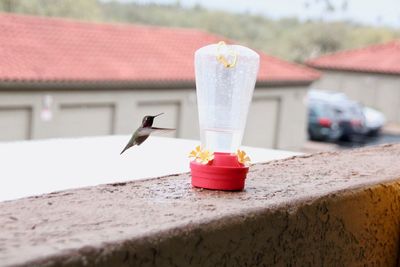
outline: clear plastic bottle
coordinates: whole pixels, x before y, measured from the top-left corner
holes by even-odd
[[[214,152],[221,152],[230,153],[235,152],[241,144],[249,107],[253,94],[259,66],[259,55],[251,49],[237,45],[213,44],[198,49],[195,53],[196,88],[197,94],[201,142],[203,147]]]

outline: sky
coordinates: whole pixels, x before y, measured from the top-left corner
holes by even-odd
[[[222,10],[238,13],[243,13],[247,12],[252,14],[263,15],[268,17],[277,19],[287,17],[296,17],[302,20],[312,19],[335,20],[346,20],[368,25],[383,26],[388,26],[396,28],[400,28],[400,0],[348,0],[347,10],[341,10],[344,0],[333,0],[331,1],[337,8],[335,12],[326,12],[326,6],[323,0],[179,0],[179,2],[183,7],[191,7],[198,5],[211,9]],[[167,4],[176,4],[178,0],[120,0],[122,2],[152,3]]]

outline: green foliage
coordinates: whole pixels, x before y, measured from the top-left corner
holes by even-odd
[[[57,17],[66,17],[87,20],[98,20],[101,16],[101,9],[99,3],[95,0],[0,0],[0,11],[16,13],[36,15],[44,16]]]
[[[266,52],[279,57],[300,62],[319,55],[340,50],[365,46],[371,44],[385,42],[400,37],[400,31],[382,27],[372,27],[357,25],[347,22],[301,22],[293,18],[273,20],[264,17],[241,14],[232,14],[219,11],[210,11],[197,6],[192,9],[185,9],[180,7],[179,1],[174,5],[169,6],[149,5],[142,5],[112,1],[80,0],[0,0],[0,11],[22,13],[49,16],[70,17],[84,20],[142,24],[175,27],[197,28],[233,39],[243,44]]]

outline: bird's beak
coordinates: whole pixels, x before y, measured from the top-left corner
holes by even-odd
[[[156,117],[161,115],[165,113],[161,113],[159,114],[158,114],[152,117]]]

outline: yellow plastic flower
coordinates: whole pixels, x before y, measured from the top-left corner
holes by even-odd
[[[214,153],[208,150],[204,150],[199,146],[197,146],[194,150],[190,152],[189,157],[197,162],[205,165],[206,164],[214,159]]]
[[[200,157],[196,158],[196,161],[204,165],[213,160],[214,159],[214,155],[211,151],[207,150],[202,150],[204,151],[201,151],[199,156]]]
[[[192,150],[189,155],[189,158],[193,159],[197,159],[200,155],[201,151],[201,147],[200,146],[196,146],[195,150]]]
[[[241,150],[237,150],[237,155],[239,163],[244,164],[242,165],[249,166],[251,164],[251,160],[249,156],[247,156],[246,152]]]

